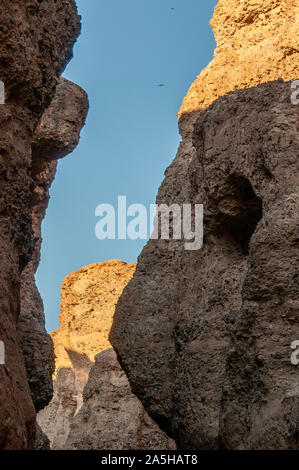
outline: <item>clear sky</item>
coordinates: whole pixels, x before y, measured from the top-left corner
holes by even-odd
[[[86,125],[82,133],[79,145],[73,153],[59,162],[56,178],[51,189],[51,199],[43,226],[43,240],[41,262],[36,276],[38,287],[44,300],[47,330],[51,331],[59,327],[60,284],[66,275],[86,265],[111,259],[121,259],[127,262],[135,262],[146,241],[140,240],[98,240],[95,235],[95,208],[102,203],[117,205],[117,195],[126,195],[128,204],[139,203],[147,205],[154,203],[158,188],[162,181],[164,172],[176,154],[180,138],[178,132],[176,114],[189,87],[196,77],[212,58],[215,45],[212,29],[209,25],[217,0],[77,0],[79,12],[82,16],[82,33],[74,49],[74,56],[63,76],[83,87],[89,95],[90,109]]]

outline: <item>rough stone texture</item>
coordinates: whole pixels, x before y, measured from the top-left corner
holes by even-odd
[[[49,190],[56,174],[57,158],[61,158],[72,152],[78,143],[81,129],[83,127],[88,110],[88,99],[86,93],[79,87],[62,77],[56,89],[54,98],[39,122],[33,138],[32,149],[33,160],[31,176],[34,189],[31,198],[31,210],[34,241],[34,250],[31,261],[27,265],[22,274],[21,285],[21,310],[18,323],[18,327],[27,370],[27,374],[34,404],[37,411],[45,407],[53,396],[52,376],[54,371],[54,351],[52,341],[45,330],[45,325],[43,303],[36,286],[34,276],[40,260],[40,251],[42,239],[41,234],[41,226],[49,201]]]
[[[108,337],[112,322],[116,304],[124,288],[132,277],[136,268],[135,264],[127,264],[121,261],[115,260],[102,263],[95,263],[68,275],[62,283],[61,294],[60,328],[51,334],[55,350],[55,370],[54,385],[55,391],[53,399],[48,406],[39,414],[38,421],[42,428],[49,438],[54,449],[62,448],[68,434],[70,421],[82,406],[82,397],[83,389],[87,382],[90,369],[94,362],[95,355],[111,346]]]
[[[31,202],[34,186],[32,175],[32,143],[34,131],[45,110],[52,100],[61,73],[72,55],[72,46],[80,31],[80,20],[73,0],[54,1],[16,0],[14,2],[3,0],[1,4],[0,33],[0,79],[5,83],[6,105],[1,105],[0,126],[0,290],[0,339],[5,342],[6,356],[6,365],[0,367],[0,449],[26,449],[34,447],[36,430],[35,423],[35,412],[26,375],[25,365],[17,330],[17,325],[20,309],[20,281],[22,272],[31,259],[34,249],[34,237],[32,225],[32,211]]]
[[[47,407],[42,410],[38,413],[37,418],[39,425],[48,438],[50,442],[51,449],[56,450],[61,450],[68,436],[71,422],[77,410],[77,405],[78,393],[82,394],[83,387],[80,387],[80,392],[76,383],[75,370],[71,367],[62,367],[57,371],[54,382],[54,393],[53,398]],[[85,382],[86,384],[88,376],[91,365],[91,363],[86,371]],[[81,374],[81,369],[78,367],[77,375]],[[80,402],[82,399],[80,396]]]
[[[291,104],[291,84],[278,81],[247,90],[235,91],[219,99],[198,117],[192,139],[197,153],[188,159],[180,153],[167,171],[158,195],[158,203],[204,203],[204,247],[198,251],[184,251],[184,241],[150,241],[140,256],[135,276],[124,292],[117,306],[111,338],[134,392],[142,401],[147,411],[169,434],[174,436],[180,449],[299,449],[298,403],[298,370],[290,362],[291,342],[299,337],[297,288],[298,284],[298,201],[299,107]]]
[[[273,81],[283,77],[285,81],[297,78],[299,63],[299,40],[298,36],[299,6],[298,0],[218,0],[211,23],[214,33],[217,45],[213,59],[193,83],[184,100],[178,115],[181,129],[186,125],[190,125],[190,114],[193,114],[194,123],[200,110],[204,109],[218,98],[233,90],[253,87],[265,82]]]
[[[124,288],[134,274],[136,267],[135,263],[129,265],[122,261],[116,260],[113,260],[102,263],[97,263],[84,267],[77,271],[68,275],[63,282],[61,288],[61,307],[59,316],[61,328],[57,333],[63,337],[64,348],[68,351],[86,355],[90,361],[94,361],[94,356],[101,351],[110,347],[108,336],[111,326],[117,302]],[[62,365],[58,362],[56,369]]]
[[[51,450],[50,446],[50,442],[48,438],[43,432],[38,424],[36,426],[36,434],[35,445],[34,450],[39,450],[37,451],[44,450]]]
[[[107,450],[135,450],[139,449],[166,450],[176,449],[174,441],[161,431],[159,427],[151,419],[136,396],[132,394],[128,380],[117,360],[116,355],[112,348],[102,352],[95,357],[95,363],[90,372],[88,382],[84,390],[84,403],[80,411],[72,420],[69,435],[64,448],[66,450],[92,450],[96,449]]]
[[[280,79],[293,80],[298,78],[299,60],[299,40],[298,36],[299,10],[299,0],[218,0],[211,23],[217,44],[213,59],[192,84],[178,113],[179,129],[182,139],[178,152],[179,157],[187,160],[194,157],[195,150],[192,143],[193,126],[201,111],[205,109],[218,98],[234,90],[250,88],[263,83]]]
[[[290,84],[276,83],[261,89],[250,88],[275,79],[294,80],[298,78],[298,0],[218,0],[212,23],[217,43],[214,59],[192,84],[178,115],[182,140],[176,158],[167,170],[156,203],[205,203],[205,233],[204,248],[199,252],[184,252],[184,241],[149,241],[139,258],[136,274],[119,301],[111,334],[111,341],[128,376],[133,391],[142,401],[146,409],[164,430],[175,437],[180,448],[293,448],[298,446],[297,401],[294,380],[296,372],[289,362],[289,345],[296,336],[295,316],[296,306],[293,291],[294,259],[292,234],[287,233],[284,246],[278,247],[278,228],[272,228],[273,220],[272,211],[283,212],[279,224],[294,225],[294,207],[284,212],[281,206],[274,206],[275,199],[281,199],[280,205],[291,204],[296,198],[293,182],[298,175],[294,168],[298,154],[298,109],[290,103]],[[258,289],[248,321],[252,325],[246,324],[246,296]],[[259,337],[257,361],[265,361],[265,368],[254,366],[255,334]],[[279,280],[272,254],[277,249],[277,264],[285,277]],[[250,363],[246,368],[240,348],[249,352]],[[262,287],[264,282],[271,291],[266,301]],[[241,340],[243,326],[247,332],[247,343]],[[194,125],[199,117],[197,128],[193,143]],[[284,333],[278,337],[277,328],[285,329]],[[235,349],[237,356],[229,355],[230,348]],[[229,91],[248,89],[225,96]],[[268,406],[263,406],[262,399],[269,400]],[[273,392],[262,392],[263,385]],[[272,350],[277,341],[277,352]],[[215,225],[215,234],[209,231]],[[221,96],[215,105],[208,107]],[[254,409],[254,399],[259,404]],[[264,337],[265,347],[260,346]]]
[[[124,288],[131,279],[136,269],[136,264],[127,264],[121,261],[114,260],[103,263],[93,264],[69,275],[62,284],[61,297],[60,329],[51,334],[55,348],[56,362],[54,385],[55,393],[49,405],[38,414],[39,424],[50,440],[52,449],[107,449],[175,449],[175,444],[150,418],[139,401],[132,393],[126,376],[118,362],[108,338],[117,302]]]

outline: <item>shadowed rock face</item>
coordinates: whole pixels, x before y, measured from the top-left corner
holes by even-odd
[[[80,87],[65,79],[61,78],[56,90],[54,98],[42,117],[35,131],[32,146],[32,155],[33,161],[31,173],[33,189],[30,202],[34,240],[34,248],[32,259],[27,265],[22,274],[21,285],[21,309],[18,324],[18,329],[23,350],[29,383],[36,411],[40,410],[48,404],[53,395],[52,375],[54,371],[54,353],[53,344],[44,327],[45,320],[44,315],[43,303],[35,284],[34,276],[40,260],[40,251],[42,239],[41,234],[41,226],[49,201],[49,189],[55,177],[58,158],[62,158],[72,152],[78,143],[81,129],[83,127],[88,110],[88,99],[86,94]]]
[[[132,394],[128,380],[124,372],[118,363],[116,355],[113,349],[109,349],[95,356],[95,363],[90,372],[87,384],[83,394],[83,406],[71,422],[69,436],[63,449],[68,450],[92,450],[96,449],[107,450],[149,450],[172,450],[176,449],[175,442],[161,431],[157,424],[152,421],[136,396]]]
[[[52,0],[45,2],[24,0],[8,1],[4,0],[1,5],[0,52],[0,78],[5,84],[6,104],[1,106],[0,149],[0,338],[5,344],[6,364],[0,367],[0,449],[26,449],[34,447],[35,435],[35,411],[27,378],[27,371],[36,408],[42,407],[48,400],[51,394],[50,372],[52,367],[51,345],[44,331],[42,305],[33,281],[33,274],[39,254],[35,238],[39,231],[37,218],[33,221],[35,190],[39,177],[35,169],[42,161],[43,157],[32,150],[35,131],[45,111],[53,99],[62,71],[72,55],[72,47],[80,31],[80,20],[73,0],[56,1]],[[44,166],[44,176],[40,179],[49,182],[55,174],[54,162]],[[18,333],[17,326],[20,315],[21,275],[27,265],[27,272],[23,277],[23,298],[22,315]],[[38,391],[38,386],[43,382],[42,390]],[[22,348],[25,352],[26,368]],[[29,266],[33,256],[32,267]]]
[[[110,349],[109,334],[117,302],[124,288],[131,279],[136,268],[136,264],[129,264],[116,260],[103,263],[96,263],[81,269],[67,276],[62,285],[61,298],[60,328],[51,334],[55,349],[56,362],[54,381],[55,394],[49,405],[38,414],[39,425],[50,440],[52,449],[72,448],[85,450],[90,449],[173,449],[175,445],[173,440],[167,437],[149,417],[139,400],[132,394],[128,381],[117,360],[114,351]]]
[[[134,392],[141,400],[149,413],[169,434],[174,436],[180,449],[215,449],[223,447],[233,449],[298,449],[298,370],[290,362],[291,344],[299,335],[297,292],[298,282],[298,201],[299,108],[291,103],[291,84],[278,81],[250,89],[233,92],[218,100],[199,116],[194,129],[193,142],[195,153],[188,160],[179,154],[167,171],[158,195],[158,203],[204,203],[204,245],[200,251],[184,251],[184,241],[151,240],[141,254],[135,275],[125,290],[117,306],[111,339]]]
[[[73,417],[81,408],[83,399],[82,395],[84,387],[87,383],[89,371],[94,363],[94,357],[97,353],[110,347],[108,336],[113,319],[116,304],[127,282],[132,278],[136,265],[132,264],[128,265],[122,261],[115,260],[102,263],[95,263],[68,275],[63,282],[61,288],[61,294],[60,329],[51,333],[55,351],[55,365],[54,386],[55,392],[52,400],[48,406],[38,414],[38,420],[43,430],[49,438],[53,449],[62,449],[68,435],[70,423]]]
[[[142,251],[135,274],[119,301],[110,338],[134,391],[150,414],[168,434],[174,436],[181,449],[244,448],[298,448],[298,392],[295,379],[296,370],[290,363],[290,343],[299,335],[295,312],[297,308],[294,291],[295,273],[295,217],[298,144],[298,107],[291,104],[290,84],[282,81],[297,79],[299,62],[298,45],[298,0],[261,0],[255,1],[219,0],[212,20],[217,46],[213,60],[201,73],[190,88],[179,113],[179,127],[182,139],[176,158],[167,170],[157,198],[157,204],[190,203],[204,204],[204,248],[198,252],[184,252],[184,242],[176,241],[151,240]],[[259,87],[261,83],[284,79]]]

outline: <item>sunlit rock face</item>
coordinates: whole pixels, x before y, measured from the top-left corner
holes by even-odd
[[[53,449],[62,449],[67,441],[66,447],[76,449],[110,449],[151,448],[151,446],[174,446],[174,442],[166,436],[148,416],[140,402],[131,392],[128,381],[117,360],[108,338],[117,302],[124,288],[131,279],[136,269],[136,264],[127,264],[121,261],[114,260],[103,263],[97,263],[83,268],[67,276],[61,287],[61,299],[60,328],[51,334],[55,350],[56,362],[54,380],[55,395],[49,406],[39,413],[38,420],[41,427],[50,440]]]
[[[178,114],[179,129],[182,137],[182,141],[177,154],[187,159],[194,155],[195,150],[192,143],[193,126],[201,111],[205,109],[218,98],[234,90],[250,88],[260,84],[282,78],[286,81],[298,79],[299,59],[299,41],[297,32],[299,21],[299,0],[218,0],[211,23],[217,46],[214,52],[214,57],[206,68],[199,75],[191,86],[183,102]]]
[[[193,115],[193,123],[200,111],[208,106],[216,99],[234,90],[253,87],[265,82],[276,80],[282,78],[287,81],[298,77],[299,59],[299,42],[298,35],[299,13],[299,0],[218,0],[211,23],[217,45],[213,59],[210,63],[200,74],[191,86],[184,100],[178,115],[182,132],[184,135],[184,123],[188,128],[189,114]]]
[[[73,352],[77,354],[84,354],[92,362],[95,355],[111,346],[108,337],[113,319],[116,304],[124,288],[131,279],[135,271],[136,267],[135,263],[130,264],[117,260],[113,260],[102,263],[96,263],[83,268],[73,273],[69,274],[63,282],[61,288],[60,329],[54,332],[54,343],[56,340],[56,335],[62,337],[65,350]],[[61,367],[58,354],[58,361],[56,369]]]
[[[135,393],[151,416],[169,435],[174,436],[180,449],[298,449],[298,370],[290,363],[291,343],[299,336],[296,293],[297,287],[296,262],[298,214],[298,107],[291,103],[291,80],[298,79],[298,1],[239,1],[219,0],[212,23],[218,45],[213,60],[192,85],[179,112],[179,124],[182,140],[176,158],[166,171],[157,198],[157,204],[192,203],[204,204],[204,247],[198,252],[189,252],[184,249],[184,241],[150,240],[140,255],[135,275],[119,300],[110,338]]]
[[[52,387],[50,379],[53,357],[50,341],[45,332],[41,302],[33,281],[33,258],[38,257],[35,235],[37,227],[34,220],[32,200],[35,196],[35,187],[39,184],[35,177],[36,156],[33,151],[35,130],[54,97],[61,74],[72,55],[73,45],[80,31],[80,20],[73,0],[39,2],[26,0],[7,1],[3,0],[1,4],[0,53],[1,57],[0,78],[5,87],[5,104],[1,105],[0,148],[0,338],[5,344],[5,365],[0,365],[0,449],[30,449],[35,446],[36,434],[35,411],[49,401]],[[21,283],[28,285],[28,292],[21,293]],[[53,175],[55,163],[49,166],[49,172]],[[37,390],[36,384],[42,385],[41,390]],[[21,278],[25,268],[29,271]],[[52,155],[52,161],[59,156]],[[24,302],[21,307],[21,295]]]

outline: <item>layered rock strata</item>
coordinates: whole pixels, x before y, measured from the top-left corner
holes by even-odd
[[[150,240],[141,254],[135,275],[119,300],[110,338],[135,393],[151,416],[170,436],[174,436],[180,449],[298,449],[298,370],[290,363],[291,343],[299,337],[297,296],[298,268],[297,245],[298,217],[298,136],[299,108],[291,102],[291,82],[284,81],[298,78],[298,44],[297,33],[298,5],[296,1],[239,2],[219,0],[213,22],[217,43],[215,58],[192,85],[179,114],[179,126],[183,139],[176,158],[167,170],[157,198],[157,204],[204,204],[204,245],[200,251],[185,251],[185,240]],[[281,77],[278,81],[262,84]]]

